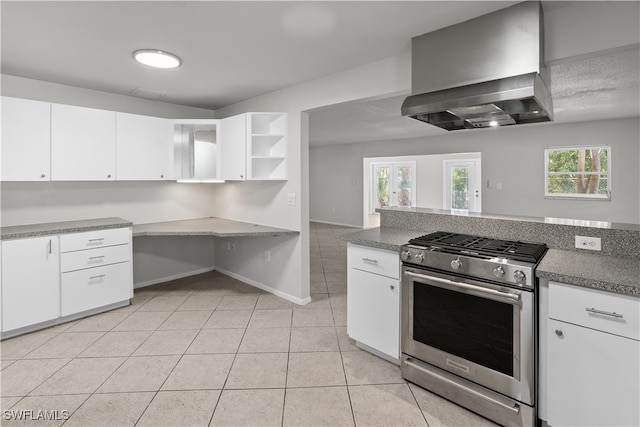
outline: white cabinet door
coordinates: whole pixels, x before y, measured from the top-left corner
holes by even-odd
[[[553,427],[568,426],[636,426],[640,425],[640,351],[640,341],[633,340],[551,319],[548,320],[548,352],[547,356],[548,370],[547,423]]]
[[[161,180],[170,179],[171,152],[170,123],[168,119],[123,113],[116,113],[116,180]]]
[[[349,336],[355,340],[391,357],[395,360],[399,359],[400,343],[400,313],[399,282],[398,280],[359,270],[349,267],[348,272],[347,313],[347,331]]]
[[[4,332],[55,319],[60,316],[59,269],[59,248],[57,236],[44,237],[15,240],[2,242],[2,331]]]
[[[56,104],[52,104],[51,139],[51,164],[52,180],[71,181],[114,180],[116,172],[115,160],[116,152],[116,112]]]
[[[220,159],[220,171],[219,178],[225,180],[246,180],[247,148],[247,114],[241,114],[236,116],[231,117],[221,120],[220,129],[219,147]]]
[[[2,181],[50,181],[50,158],[51,104],[43,102],[7,97],[2,97]]]

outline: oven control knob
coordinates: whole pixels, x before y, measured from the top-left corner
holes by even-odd
[[[505,274],[505,272],[502,266],[497,266],[493,271],[494,276],[497,278],[503,278]]]
[[[414,255],[414,260],[417,262],[423,262],[424,260],[424,254],[422,253],[418,253]]]
[[[513,275],[513,277],[516,283],[525,283],[526,279],[526,277],[525,273],[520,270],[516,270]]]
[[[401,254],[401,258],[406,261],[410,259],[411,257],[411,253],[408,251],[402,251]]]
[[[462,267],[462,263],[461,261],[458,257],[457,259],[452,260],[450,264],[453,269],[456,270],[460,269],[461,265]]]

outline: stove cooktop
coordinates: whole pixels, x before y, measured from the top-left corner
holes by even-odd
[[[437,248],[439,250],[453,254],[461,254],[473,256],[488,256],[497,257],[525,262],[536,263],[542,258],[547,249],[546,244],[495,239],[456,233],[444,232],[437,232],[418,237],[410,240],[408,244],[430,248]]]

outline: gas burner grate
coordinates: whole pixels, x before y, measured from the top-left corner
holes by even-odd
[[[547,246],[544,244],[494,239],[463,234],[444,232],[435,232],[410,240],[410,244],[422,246],[436,246],[456,252],[468,254],[469,252],[481,255],[486,255],[499,256],[510,259],[534,263],[539,261],[546,251]]]

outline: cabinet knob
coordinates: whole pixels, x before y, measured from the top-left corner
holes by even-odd
[[[563,337],[563,332],[561,330],[557,329],[556,328],[555,333],[558,337]]]
[[[390,285],[390,289],[393,291],[395,288],[395,286],[394,285]]]
[[[164,178],[164,174],[162,174],[161,173],[160,178]]]
[[[240,175],[240,178],[244,178],[244,175]]]
[[[109,174],[108,173],[107,178],[111,178],[111,174]]]
[[[41,174],[40,177],[40,178],[44,178],[47,176],[45,174]]]

